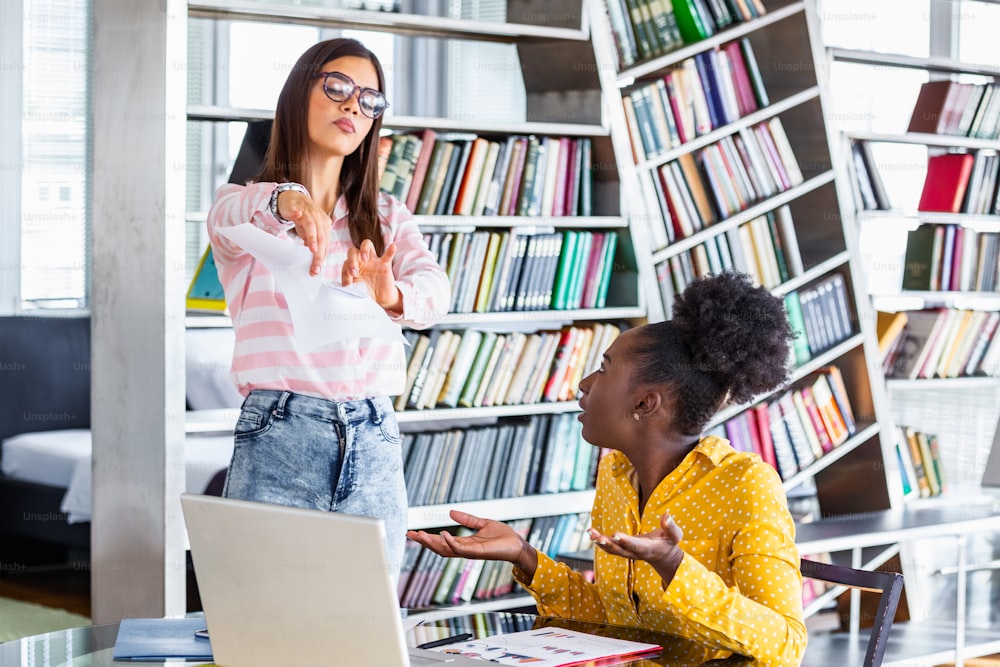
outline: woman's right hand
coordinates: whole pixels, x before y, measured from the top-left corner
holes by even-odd
[[[497,521],[485,519],[453,509],[449,515],[456,523],[476,531],[473,535],[456,537],[446,531],[436,534],[413,530],[406,532],[409,538],[440,555],[447,557],[461,557],[474,559],[506,561],[516,565],[530,580],[537,566],[537,552],[509,525]]]
[[[286,190],[278,193],[276,205],[279,215],[284,219],[294,224],[297,234],[303,241],[305,245],[313,254],[313,258],[309,272],[313,276],[320,274],[326,256],[331,229],[331,218],[309,197],[295,190]]]

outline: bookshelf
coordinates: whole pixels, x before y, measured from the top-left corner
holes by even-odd
[[[992,199],[963,196],[995,194],[995,177],[986,166],[1000,147],[995,127],[996,109],[980,114],[972,90],[981,94],[995,84],[1000,70],[994,63],[980,62],[956,41],[960,23],[962,39],[974,39],[976,31],[968,27],[997,9],[975,0],[932,1],[922,17],[926,39],[894,44],[873,31],[868,49],[853,48],[867,40],[859,26],[857,39],[843,38],[852,48],[828,47],[826,72],[841,85],[850,80],[852,91],[833,118],[836,150],[843,156],[837,171],[838,188],[844,193],[845,226],[857,236],[857,263],[865,277],[868,301],[886,322],[899,316],[908,326],[871,373],[884,376],[892,423],[899,426],[890,444],[912,452],[911,458],[885,459],[894,469],[891,483],[909,486],[901,502],[908,508],[971,507],[995,502],[979,487],[1000,401],[995,367],[981,347],[977,358],[976,343],[990,347],[998,338],[987,323],[997,318],[1000,296],[994,285],[977,276],[976,265],[997,267],[995,258],[982,262],[977,242],[998,235],[1000,218]],[[900,545],[910,622],[900,625],[904,633],[931,618],[953,628],[966,620],[996,630],[989,612],[997,579],[983,571],[967,584],[942,575],[942,559],[951,558],[952,551],[929,553],[929,543],[913,542]],[[937,494],[903,482],[916,458],[904,429],[937,436],[944,487]],[[964,194],[958,192],[959,178],[934,176],[935,169],[955,156],[978,169],[975,180],[970,172]],[[979,549],[989,561],[996,535],[961,535],[956,550]],[[955,105],[946,114],[933,106],[954,82],[973,101]],[[910,653],[929,661],[933,652],[955,644],[954,636],[932,641]],[[954,599],[971,602],[953,618],[940,612]],[[889,52],[908,48],[926,48],[925,55]],[[970,639],[964,657],[983,654]],[[871,28],[891,17],[872,15]],[[936,331],[931,323],[952,321]],[[952,200],[941,206],[942,193]]]
[[[836,444],[802,456],[780,473],[789,495],[815,494],[821,518],[892,507],[898,502],[883,469],[890,434],[881,417],[885,409],[884,385],[869,371],[877,343],[864,280],[856,266],[854,239],[845,226],[837,184],[836,149],[827,127],[816,9],[812,2],[766,2],[763,15],[727,25],[700,41],[623,65],[617,49],[622,30],[614,28],[616,12],[610,2],[592,5],[595,47],[611,65],[601,72],[612,129],[611,135],[635,233],[646,235],[636,246],[651,322],[667,317],[672,297],[693,277],[730,268],[746,271],[777,295],[803,306],[804,349],[798,350],[788,391],[799,392],[836,367],[844,381],[844,398],[855,418],[849,433],[841,434]],[[760,433],[765,450],[769,435],[783,433],[795,415],[780,412],[784,389],[746,405],[721,410],[710,426],[739,445],[739,432]],[[697,99],[699,86],[714,113],[686,112],[684,99]],[[715,179],[712,173],[723,170],[733,178]]]
[[[427,383],[435,373],[438,390],[428,390],[419,406],[409,395],[398,396],[397,412],[404,438],[404,458],[423,450],[424,459],[412,461],[408,484],[431,471],[419,503],[410,503],[408,526],[428,530],[452,526],[447,510],[455,507],[515,524],[539,546],[585,522],[593,500],[593,471],[597,451],[580,445],[576,419],[575,385],[617,331],[616,324],[644,319],[647,307],[641,288],[632,222],[624,213],[608,118],[602,110],[598,63],[581,0],[553,2],[514,0],[506,2],[506,21],[483,21],[408,13],[389,13],[304,4],[198,0],[188,3],[188,17],[216,21],[247,21],[390,33],[405,38],[513,44],[517,50],[526,96],[523,121],[497,123],[471,117],[451,118],[385,114],[382,135],[402,145],[416,137],[432,146],[452,142],[455,154],[480,139],[506,147],[523,138],[525,147],[536,139],[550,147],[571,144],[581,166],[564,170],[582,192],[561,210],[507,211],[515,214],[457,213],[458,207],[422,211],[415,217],[431,248],[469,246],[482,238],[498,244],[496,265],[469,250],[463,273],[453,275],[454,288],[476,295],[490,277],[499,274],[503,248],[519,239],[549,239],[559,248],[531,304],[506,308],[485,297],[454,304],[451,312],[431,330],[405,332],[414,344],[421,337],[450,340],[451,352],[437,359],[426,353]],[[457,387],[473,373],[469,360],[495,355],[495,374],[505,361],[506,349],[480,351],[471,340],[516,339],[544,338],[535,356],[511,356],[511,374],[522,368],[535,371],[520,394],[472,392],[467,405],[439,402],[449,386]],[[457,607],[479,610],[520,608],[534,603],[515,589],[504,594],[504,577],[486,567],[480,573],[487,591],[480,597],[467,586],[465,599],[436,585],[415,591],[400,590],[401,600],[416,601],[417,613],[430,616]],[[270,109],[194,104],[188,106],[188,123],[269,120]],[[217,410],[193,416],[199,430],[230,430],[239,411]],[[591,254],[580,253],[580,267],[560,268],[570,237]],[[555,296],[561,277],[577,278],[576,297],[557,304]],[[534,445],[521,452],[497,444],[505,428]],[[230,326],[225,316],[191,314],[187,326]],[[427,580],[455,575],[440,562],[428,559]],[[540,471],[535,479],[500,474],[516,467]],[[413,176],[400,173],[388,152],[386,167],[398,181]],[[552,463],[564,459],[576,462],[570,474]],[[594,272],[584,261],[603,260],[604,272]],[[421,361],[413,346],[409,360],[416,372]],[[549,388],[554,373],[560,373],[561,388]],[[544,442],[569,443],[550,453]],[[450,256],[442,252],[438,257],[448,269]],[[470,351],[460,363],[462,340]],[[455,168],[454,187],[458,187],[462,170]],[[203,219],[204,213],[191,212],[188,219]],[[410,191],[402,190],[398,197],[406,202]],[[438,199],[445,200],[447,190],[443,185]]]
[[[669,317],[671,299],[692,277],[733,267],[754,275],[758,282],[785,299],[790,311],[802,309],[803,346],[796,347],[790,385],[749,405],[728,407],[716,416],[709,428],[767,459],[768,441],[791,506],[806,526],[820,526],[838,519],[896,508],[904,504],[895,461],[895,437],[885,385],[878,369],[878,340],[867,281],[840,173],[845,169],[840,140],[831,124],[825,53],[819,38],[819,10],[814,2],[767,2],[764,15],[721,28],[704,40],[623,65],[618,54],[621,30],[615,30],[614,0],[593,7],[594,44],[609,65],[601,74],[612,126],[612,139],[635,235],[645,234],[636,249],[652,322]],[[811,422],[791,407],[789,397],[828,377],[834,367],[844,379],[844,400],[855,421],[830,444],[796,451],[782,463],[781,449]],[[842,562],[849,556],[854,567],[899,567],[899,544],[879,544],[852,554],[832,554]],[[712,107],[712,89],[730,89],[716,95],[717,112],[685,119],[685,99],[696,98],[699,84]],[[832,593],[808,606],[811,615],[833,598]],[[701,62],[702,71],[692,81],[689,61]],[[712,179],[721,162],[729,178]],[[770,150],[770,144],[785,145],[785,150]]]

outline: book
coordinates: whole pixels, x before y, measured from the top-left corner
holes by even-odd
[[[930,495],[935,496],[940,495],[942,491],[941,481],[938,476],[938,468],[939,462],[935,462],[931,449],[930,441],[928,435],[921,431],[915,431],[914,435],[916,439],[930,490]]]
[[[420,195],[416,208],[413,213],[419,215],[428,215],[434,213],[444,185],[455,145],[452,141],[436,141],[430,159]]]
[[[907,127],[908,132],[937,134],[945,132],[947,128],[949,107],[954,106],[954,102],[959,90],[955,82],[949,79],[924,82],[921,86]]]
[[[767,404],[768,420],[771,431],[771,436],[778,473],[782,480],[787,480],[798,472],[798,466],[785,421],[777,401],[773,401]]]
[[[782,394],[778,401],[781,414],[785,423],[799,469],[804,469],[818,458],[808,437],[794,399],[795,392],[789,390]]]
[[[784,296],[785,306],[791,328],[794,335],[792,346],[795,362],[799,366],[809,361],[812,356],[806,331],[805,321],[798,292],[792,291]]]
[[[825,374],[834,398],[838,411],[844,422],[849,435],[853,435],[856,431],[856,420],[848,395],[847,386],[842,373],[839,367],[835,365],[830,365],[818,369],[819,372]]]
[[[878,348],[881,358],[885,358],[891,346],[902,336],[908,320],[908,311],[888,312],[878,311],[876,314],[876,330],[878,341]]]
[[[807,414],[818,440],[822,453],[827,453],[833,450],[836,445],[833,436],[830,432],[820,410],[819,404],[814,394],[812,385],[805,385],[798,390]]]
[[[472,141],[468,158],[465,169],[461,174],[456,193],[453,209],[445,212],[459,215],[468,215],[472,214],[474,203],[477,197],[486,158],[490,148],[490,143],[484,137],[478,137]]]
[[[932,271],[935,256],[934,249],[937,226],[933,225],[923,224],[907,232],[907,239],[901,285],[902,289],[923,291],[931,289]]]
[[[632,657],[655,653],[663,649],[660,645],[639,642],[580,632],[562,627],[555,624],[523,631],[500,634],[478,639],[474,639],[430,649],[441,653],[453,653],[494,663],[511,665],[530,664],[536,667],[567,667],[573,665],[591,664],[595,661],[615,657]]]
[[[837,447],[847,440],[849,436],[846,420],[842,415],[829,382],[827,375],[820,373],[816,378],[811,386],[812,396],[820,416],[823,425],[829,437],[833,447]]]
[[[427,172],[430,166],[432,156],[436,143],[436,132],[431,129],[424,129],[418,133],[421,143],[416,159],[406,198],[406,206],[408,210],[415,213],[419,202]]]
[[[928,157],[927,169],[923,187],[918,204],[918,210],[956,213],[960,212],[968,185],[975,157],[970,153],[948,153]]]
[[[805,401],[803,388],[791,391],[791,399],[804,435],[815,459],[821,458],[829,449],[828,438],[821,440],[817,425],[822,426],[817,413],[813,415]],[[814,404],[812,404],[813,410],[815,410]]]
[[[436,404],[452,408],[457,407],[460,396],[464,390],[465,384],[471,376],[474,363],[480,357],[484,335],[488,335],[492,332],[483,332],[473,329],[467,329],[460,334],[460,341],[452,361],[448,369],[446,377]]]
[[[205,628],[205,618],[126,618],[121,620],[113,649],[113,661],[162,662],[169,659],[195,661],[213,661],[213,655],[209,639],[194,635],[196,632]]]
[[[908,447],[920,497],[929,497],[931,494],[931,488],[928,479],[919,445],[917,441],[915,431],[909,427],[903,427],[903,437]]]
[[[714,30],[705,23],[703,15],[699,12],[695,0],[672,0],[672,7],[679,31],[684,43],[689,44],[700,41],[714,34]]]
[[[429,212],[438,215],[451,214],[454,210],[459,187],[458,186],[463,177],[470,154],[473,141],[472,139],[455,139],[454,148],[446,171],[439,198]]]

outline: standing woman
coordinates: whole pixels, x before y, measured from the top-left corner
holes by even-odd
[[[355,39],[333,39],[313,45],[296,61],[279,95],[265,162],[260,174],[247,185],[222,185],[207,218],[208,232],[235,331],[232,377],[245,398],[235,432],[235,445],[223,493],[226,497],[376,517],[385,521],[389,562],[398,571],[405,539],[406,497],[401,454],[401,437],[390,397],[403,391],[406,367],[402,343],[384,338],[332,339],[330,343],[308,351],[297,344],[286,298],[276,287],[275,278],[256,258],[218,232],[247,222],[287,243],[305,245],[313,255],[309,275],[346,286],[361,282],[391,320],[415,328],[428,327],[447,311],[451,293],[447,275],[431,255],[409,211],[398,200],[378,191],[377,150],[382,115],[386,108],[384,73],[376,56]]]

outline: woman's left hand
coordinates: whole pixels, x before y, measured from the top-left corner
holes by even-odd
[[[683,550],[678,546],[682,538],[683,532],[668,512],[661,517],[659,528],[647,533],[633,536],[618,532],[610,536],[604,535],[593,529],[588,530],[589,537],[599,548],[610,554],[627,558],[649,562],[661,577],[665,588],[672,579],[684,556]]]
[[[350,247],[342,268],[342,284],[346,286],[361,282],[366,284],[371,295],[383,309],[402,312],[402,296],[396,284],[392,266],[392,260],[396,252],[396,244],[390,244],[379,258],[371,241],[366,238],[359,248]]]

